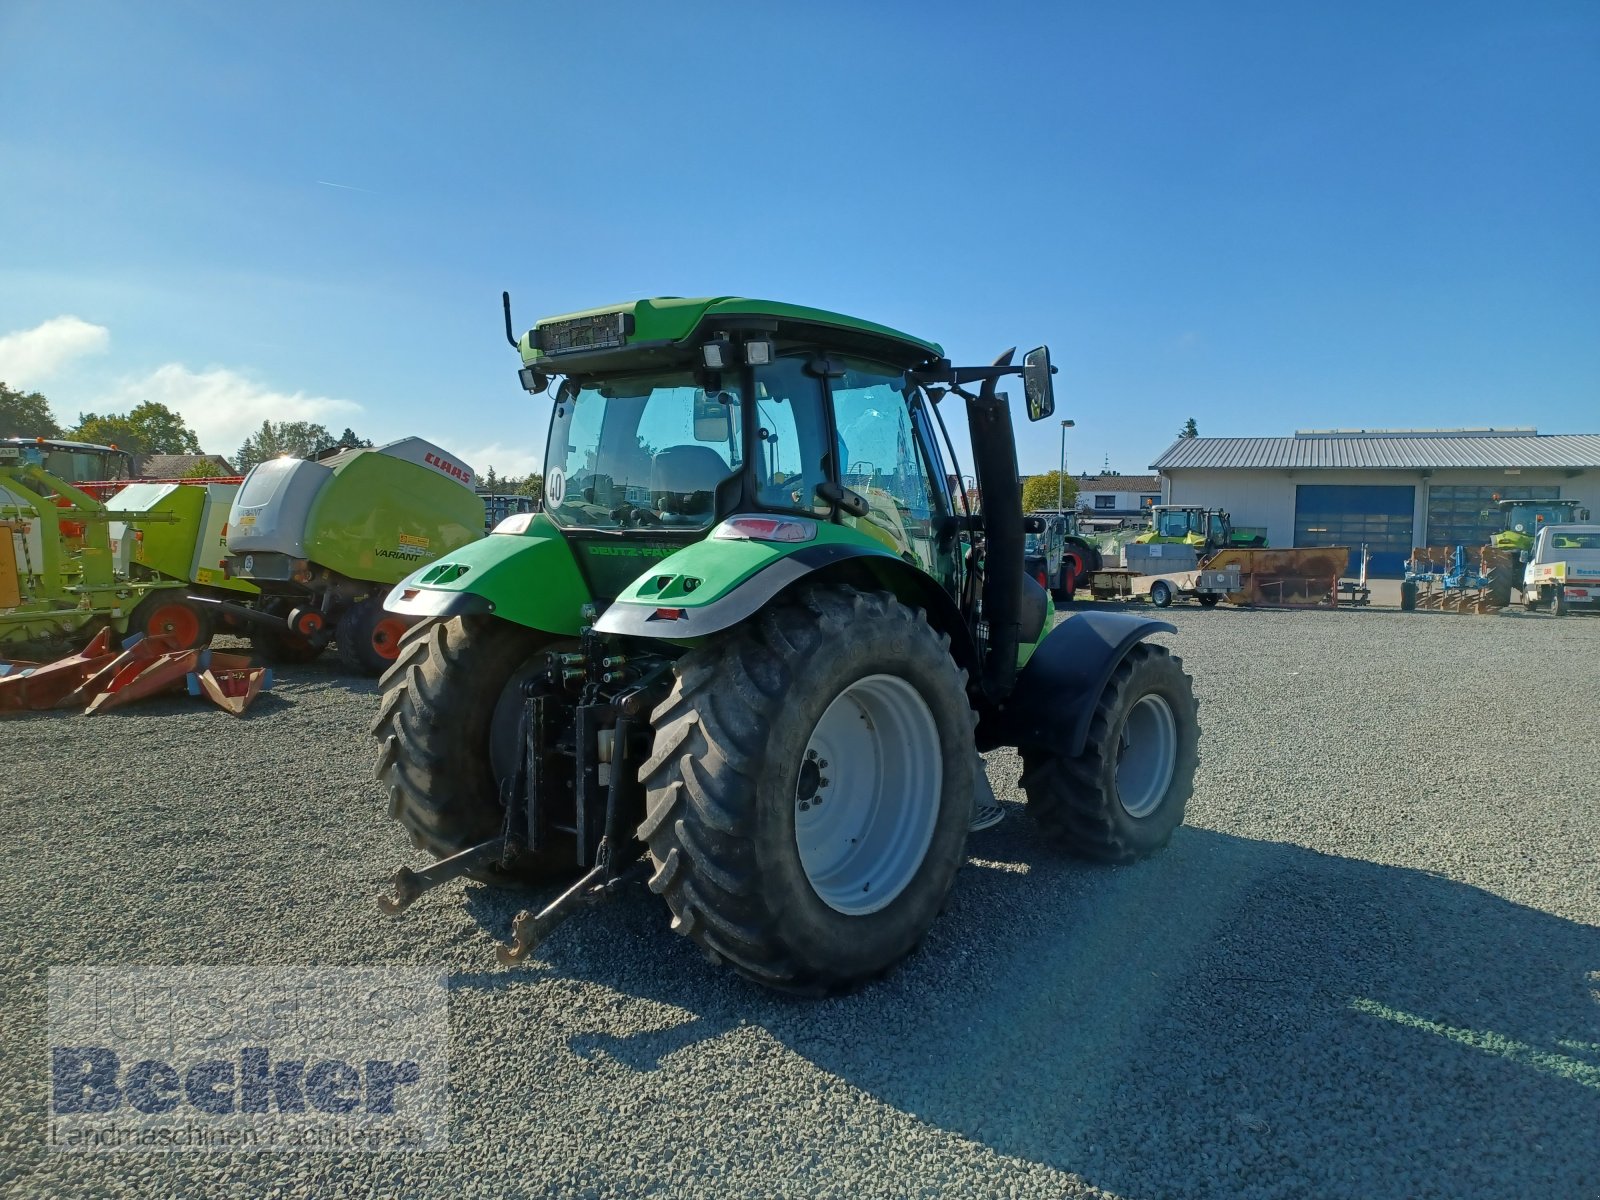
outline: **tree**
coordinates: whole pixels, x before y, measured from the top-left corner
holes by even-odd
[[[190,478],[197,479],[214,478],[222,473],[216,462],[207,459],[203,459],[192,464],[180,474],[180,478]]]
[[[350,427],[346,427],[338,437],[337,444],[353,448],[371,448],[374,444],[371,440],[358,437]]]
[[[146,402],[136,406],[125,415],[80,413],[77,426],[71,431],[71,436],[82,441],[113,445],[130,453],[153,454],[196,454],[202,452],[198,438],[178,413],[158,402]]]
[[[1177,436],[1180,439],[1190,439],[1198,437],[1198,431],[1197,424],[1194,418],[1190,416],[1187,420]]]
[[[62,436],[62,430],[55,420],[45,397],[37,392],[24,392],[9,388],[4,382],[0,382],[0,437],[37,437],[58,438]]]
[[[531,474],[516,487],[516,494],[526,495],[541,503],[544,495],[544,478],[542,474]]]
[[[498,477],[494,467],[490,465],[481,480],[483,487],[491,494],[495,494],[499,488],[506,482]]]
[[[338,444],[325,427],[319,424],[304,421],[280,422],[263,421],[261,428],[244,440],[233,458],[234,467],[243,474],[259,463],[281,455],[303,458],[309,458]]]
[[[1058,483],[1061,479],[1060,471],[1051,471],[1044,474],[1028,477],[1024,484],[1022,492],[1023,508],[1025,512],[1055,511],[1058,503]],[[1069,474],[1060,488],[1062,511],[1071,511],[1075,506],[1077,483]]]

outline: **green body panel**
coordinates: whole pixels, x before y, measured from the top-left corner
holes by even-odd
[[[627,340],[631,344],[681,340],[689,336],[706,316],[741,316],[770,317],[857,331],[901,342],[934,359],[944,355],[939,345],[892,328],[834,312],[781,302],[735,297],[660,297],[594,308],[540,319],[536,327],[576,318],[619,312],[633,314],[635,329]],[[532,342],[532,329],[521,340],[519,347],[524,363],[533,364],[547,357],[555,364],[561,356],[544,356]]]
[[[584,625],[582,610],[592,599],[567,542],[546,515],[536,514],[522,533],[495,533],[454,550],[428,566],[416,570],[395,589],[396,595],[413,590],[477,595],[491,602],[495,616],[523,626],[575,637]]]
[[[328,460],[334,476],[318,494],[308,516],[305,538],[306,557],[313,563],[358,581],[393,585],[414,571],[419,561],[431,561],[483,537],[483,501],[469,489],[448,478],[419,468],[416,464],[363,449]]]
[[[106,507],[126,524],[126,532],[113,527],[113,536],[134,536],[133,544],[127,548],[127,563],[137,564],[165,578],[253,596],[260,590],[247,580],[226,577],[222,569],[222,560],[227,554],[225,527],[229,510],[238,484],[133,484],[114,495]]]
[[[896,559],[877,539],[848,526],[816,522],[816,539],[802,542],[773,542],[739,538],[708,537],[654,563],[619,595],[616,602],[653,608],[661,606],[689,609],[703,608],[725,597],[758,572],[801,549],[832,544],[851,545],[886,558]]]

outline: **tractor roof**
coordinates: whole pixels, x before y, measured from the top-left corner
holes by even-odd
[[[0,438],[0,444],[25,447],[41,447],[49,450],[114,453],[127,453],[113,446],[54,438],[20,436]]]
[[[829,347],[871,355],[908,366],[943,357],[942,346],[880,324],[821,309],[774,301],[734,297],[656,297],[543,318],[522,338],[520,347],[525,363],[538,362],[559,373],[599,370],[640,359],[639,351],[680,352],[690,349],[713,332],[743,329],[770,331],[779,340],[817,342]]]

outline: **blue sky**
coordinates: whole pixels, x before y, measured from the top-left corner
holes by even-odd
[[[524,470],[541,459],[548,408],[519,391],[497,306],[508,287],[522,326],[541,315],[646,295],[746,294],[837,308],[941,341],[956,359],[985,363],[1007,345],[1051,344],[1071,467],[1142,471],[1190,415],[1207,435],[1284,434],[1297,428],[1534,425],[1547,432],[1600,430],[1600,7],[1593,4],[1060,3],[983,9],[969,4],[93,4],[5,0],[0,28],[0,379],[46,392],[62,418],[158,398],[183,410],[211,450],[228,453],[261,417],[308,417],[378,438],[423,433],[482,470]],[[1023,469],[1050,469],[1059,455],[1059,426],[1018,424]]]

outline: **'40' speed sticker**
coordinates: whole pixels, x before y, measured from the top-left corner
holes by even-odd
[[[553,468],[548,471],[545,481],[545,496],[551,506],[560,506],[563,502],[565,491],[565,472],[558,468]]]

